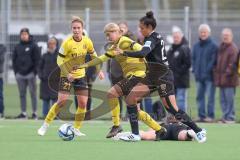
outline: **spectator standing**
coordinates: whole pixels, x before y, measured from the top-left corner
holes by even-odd
[[[167,57],[169,64],[170,69],[172,69],[174,77],[174,82],[176,98],[178,106],[180,109],[186,112],[187,108],[187,88],[189,88],[190,84],[190,75],[189,71],[191,66],[191,53],[188,43],[181,30],[179,27],[175,26],[172,31],[173,41],[173,43],[167,53]]]
[[[127,22],[121,22],[119,23],[118,24],[118,25],[123,36],[125,36],[135,41],[137,41],[137,37],[133,34],[134,33],[129,30]]]
[[[40,79],[40,99],[42,99],[42,110],[43,118],[45,118],[49,110],[50,105],[52,105],[56,102],[57,98],[57,91],[52,91],[54,90],[49,87],[49,85],[48,81],[53,79],[49,79],[51,73],[57,69],[58,69],[57,61],[58,49],[58,42],[56,38],[53,37],[48,40],[48,45],[47,43],[48,48],[46,53],[42,56],[40,61],[38,74]],[[56,76],[52,76],[55,77],[59,77],[60,72],[55,72],[54,73],[59,75]],[[54,83],[58,83],[60,82],[56,82]]]
[[[197,96],[196,98],[198,109],[199,122],[212,122],[215,117],[215,110],[214,112],[215,104],[215,87],[213,83],[213,69],[214,65],[216,62],[216,56],[218,51],[218,47],[217,46],[210,36],[211,32],[209,25],[205,24],[201,24],[198,29],[199,33],[199,41],[193,46],[192,55],[192,67],[196,82],[197,86]],[[207,113],[206,115],[205,106],[205,99],[206,95],[208,98],[207,109]]]
[[[27,86],[29,86],[30,96],[31,94],[32,110],[32,117],[33,119],[37,119],[37,97],[36,93],[37,89],[36,82],[36,76],[39,62],[40,58],[40,50],[36,43],[33,40],[33,36],[31,36],[28,28],[22,28],[20,32],[20,43],[15,46],[13,54],[12,59],[13,68],[18,86],[19,93],[20,97],[21,113],[15,118],[22,118],[26,119],[27,117],[26,109],[27,105],[26,102],[26,98]]]
[[[4,117],[4,104],[3,89],[3,74],[4,68],[3,70],[4,64],[4,58],[6,51],[6,47],[4,45],[0,44],[0,119],[3,119]]]
[[[233,41],[233,34],[231,29],[229,28],[224,28],[222,31],[222,41],[219,47],[219,49],[217,57],[217,62],[216,66],[214,70],[214,81],[216,86],[220,88],[220,102],[222,110],[222,117],[221,121],[224,123],[234,123],[235,121],[235,114],[234,99],[236,88],[239,82],[238,81],[237,65],[238,57],[238,49],[236,45]]]

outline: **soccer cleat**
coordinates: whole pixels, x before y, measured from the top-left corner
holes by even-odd
[[[197,133],[196,132],[196,137],[195,138],[199,143],[203,143],[206,142],[207,139],[206,134],[207,134],[205,129],[201,129],[203,130],[201,131]]]
[[[119,133],[123,131],[123,130],[121,126],[112,126],[110,131],[107,135],[106,138],[111,138],[115,136]]]
[[[162,126],[160,130],[155,132],[156,136],[155,141],[157,141],[161,140],[161,137],[164,137],[167,133],[167,129],[163,127]]]
[[[18,119],[27,119],[27,115],[22,113],[21,113],[16,117],[14,118]]]
[[[0,114],[0,120],[1,120],[5,119],[3,114],[1,112]]]
[[[117,141],[120,140],[120,137],[130,135],[132,133],[130,132],[120,132],[122,133],[118,133],[116,136],[112,137],[112,139]]]
[[[81,130],[74,128],[72,128],[73,131],[75,136],[86,136],[86,134],[85,134],[79,131]]]
[[[38,118],[36,113],[32,113],[32,119],[37,120],[38,120]]]
[[[118,138],[121,140],[129,142],[136,142],[141,140],[141,139],[140,135],[137,135],[132,133],[128,135],[124,135]]]
[[[48,125],[45,121],[42,126],[38,129],[38,135],[43,136],[45,135],[49,126],[49,123]]]

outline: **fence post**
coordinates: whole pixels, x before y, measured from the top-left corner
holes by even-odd
[[[104,14],[105,20],[107,23],[110,22],[111,18],[110,13],[111,1],[109,0],[104,0],[104,8],[105,16]]]
[[[85,10],[85,20],[86,26],[86,30],[89,36],[90,34],[90,10],[91,9],[87,8]]]
[[[189,6],[185,6],[184,9],[184,33],[185,37],[189,40],[190,43],[189,36]]]
[[[46,31],[45,29],[47,35],[48,34],[50,33],[50,0],[45,0],[45,27]]]
[[[10,42],[8,32],[8,25],[10,24],[11,18],[11,0],[1,0],[1,20],[2,18],[1,25],[1,29],[2,27],[1,33],[2,31],[1,38],[1,44],[2,42],[5,46],[7,50],[6,53],[4,57],[4,72],[3,79],[7,84],[8,80],[8,61],[10,53]]]

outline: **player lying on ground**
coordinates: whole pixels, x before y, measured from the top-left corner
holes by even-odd
[[[62,44],[57,59],[57,63],[61,70],[61,74],[59,86],[58,99],[56,103],[52,106],[47,115],[43,124],[38,131],[38,135],[44,136],[49,126],[49,125],[60,111],[61,108],[64,107],[70,95],[71,88],[73,87],[74,91],[77,96],[78,106],[75,116],[74,127],[74,134],[77,136],[82,136],[86,134],[81,133],[79,129],[80,129],[85,116],[86,108],[88,97],[88,92],[87,83],[85,77],[85,69],[75,69],[77,65],[85,63],[85,58],[86,54],[90,54],[92,58],[98,57],[94,49],[92,41],[87,37],[83,35],[83,21],[78,17],[73,17],[71,24],[72,36],[68,37]],[[100,79],[102,79],[104,75],[101,71],[99,74]]]
[[[144,93],[150,92],[150,89],[157,89],[162,102],[165,107],[167,111],[174,115],[176,119],[180,120],[185,124],[193,129],[197,134],[198,142],[202,143],[206,141],[206,130],[199,128],[186,113],[178,108],[175,97],[173,81],[173,75],[172,71],[168,68],[168,61],[166,55],[164,41],[160,34],[155,31],[156,25],[156,21],[153,15],[152,11],[146,13],[146,16],[142,17],[139,24],[140,31],[144,37],[144,44],[142,50],[135,52],[131,52],[121,51],[121,49],[115,48],[116,52],[113,54],[121,54],[130,57],[143,58],[145,57],[148,63],[149,72],[146,78],[146,83],[150,87],[140,86],[135,88],[135,90],[132,90],[132,95],[131,92],[126,100],[127,104],[132,106],[144,96],[147,95]],[[127,137],[121,137],[127,141],[131,141],[131,136]],[[158,64],[153,66],[152,63]],[[161,73],[164,69],[165,73]]]
[[[130,39],[126,37],[121,35],[120,29],[118,25],[114,23],[109,23],[104,27],[104,32],[109,42],[111,42],[110,46],[107,52],[103,55],[83,65],[79,66],[79,68],[88,67],[96,65],[106,61],[110,58],[115,58],[122,68],[124,79],[120,81],[111,88],[108,92],[107,96],[109,103],[109,105],[112,111],[112,117],[114,125],[113,128],[118,128],[119,133],[122,130],[119,127],[120,123],[120,119],[119,115],[120,111],[118,97],[123,96],[127,96],[135,86],[140,86],[145,84],[140,83],[146,75],[146,66],[144,58],[136,58],[128,57],[121,55],[115,56],[112,51],[110,47],[118,47],[125,51],[139,51],[143,47],[139,44],[134,42]],[[137,107],[135,106],[128,106],[127,109],[133,133],[135,137],[133,141],[139,141],[140,139],[138,125],[138,119],[143,121],[147,125],[151,128],[155,130],[157,135],[156,138],[158,140],[160,135],[165,132],[165,128],[163,128],[145,112],[141,110],[138,111]]]
[[[160,140],[167,140],[186,141],[190,141],[194,139],[196,140],[196,134],[191,128],[176,120],[174,116],[170,115],[168,115],[166,119],[166,123],[161,123],[161,126],[165,127],[167,130],[166,134],[164,134],[160,136]],[[151,141],[156,139],[156,135],[154,130],[151,129],[147,131],[140,131],[140,135],[142,140],[146,140]],[[125,136],[127,136],[131,134],[130,132],[121,132],[123,133],[119,133],[115,136],[111,138],[114,140],[120,140],[120,137]]]

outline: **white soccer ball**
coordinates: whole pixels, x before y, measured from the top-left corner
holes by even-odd
[[[59,127],[58,134],[61,139],[65,141],[70,141],[74,139],[74,135],[73,128],[72,124],[68,123],[64,123],[66,124],[63,124]]]

